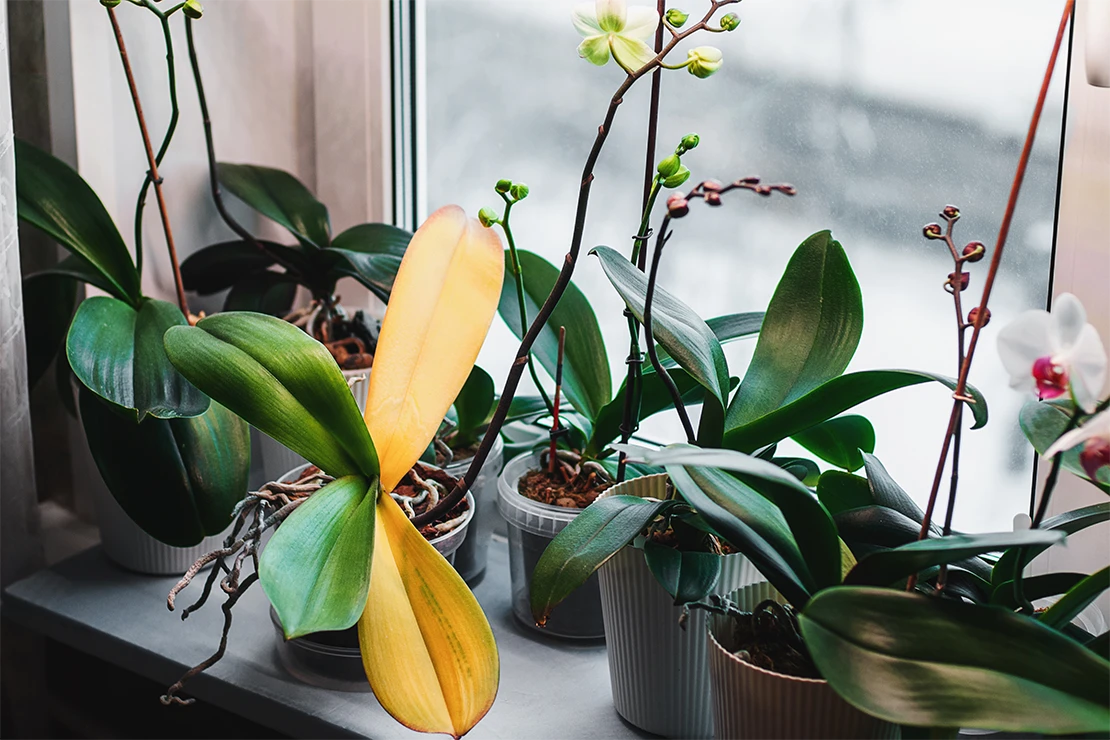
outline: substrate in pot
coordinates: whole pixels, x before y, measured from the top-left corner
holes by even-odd
[[[466,537],[456,553],[453,565],[467,583],[473,587],[483,578],[487,566],[489,545],[499,515],[497,509],[497,481],[502,468],[503,443],[498,436],[470,491],[474,498],[475,512]],[[456,478],[462,477],[469,467],[474,450],[460,451],[445,467],[446,472]]]
[[[521,623],[546,635],[575,639],[597,639],[605,636],[597,574],[591,575],[587,581],[554,609],[542,629],[536,625],[531,615],[530,596],[532,575],[540,558],[550,542],[582,509],[534,500],[522,494],[520,489],[521,479],[536,480],[534,471],[541,471],[547,455],[526,453],[516,457],[507,464],[498,480],[498,499],[500,510],[507,523],[509,546],[513,613]],[[561,498],[580,502],[584,506],[591,502],[604,490],[603,486],[593,490],[558,490],[566,496],[557,495],[555,486],[540,491],[554,502]],[[524,489],[535,495],[537,487],[533,485]]]

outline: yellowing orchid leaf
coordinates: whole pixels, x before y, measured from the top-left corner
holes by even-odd
[[[390,492],[430,444],[447,411],[467,379],[497,309],[503,276],[503,248],[496,232],[467,217],[458,206],[445,206],[431,215],[413,236],[396,276],[377,347],[364,418],[378,453],[382,491]]]
[[[399,722],[414,730],[462,737],[482,718],[493,704],[499,684],[499,659],[492,631],[476,599],[459,575],[409,521],[390,495],[381,495],[377,505],[377,528],[367,604],[358,625],[363,664],[370,684],[382,707]]]

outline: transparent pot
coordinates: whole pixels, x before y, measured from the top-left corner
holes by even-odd
[[[475,586],[485,574],[488,558],[489,543],[500,515],[498,511],[497,500],[498,478],[503,466],[502,458],[504,446],[502,440],[498,436],[470,491],[473,495],[474,512],[466,537],[454,555],[453,565],[468,584]],[[445,469],[448,474],[456,478],[462,478],[470,464],[470,458],[449,464]]]

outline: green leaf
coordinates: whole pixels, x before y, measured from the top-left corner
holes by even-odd
[[[112,295],[116,294],[116,289],[106,276],[79,254],[71,253],[63,259],[55,266],[27,276],[24,281],[31,280],[40,276],[51,275],[70,278],[77,282],[87,283]]]
[[[495,387],[492,378],[479,366],[475,365],[455,400],[453,406],[457,419],[457,434],[465,441],[473,441],[485,423],[495,399]]]
[[[208,295],[233,287],[240,281],[275,264],[274,258],[248,242],[239,240],[214,244],[203,248],[192,254],[181,263],[181,273],[184,287],[201,295]],[[300,250],[264,240],[257,241],[290,262],[306,262]]]
[[[873,505],[873,499],[866,479],[852,474],[833,470],[829,470],[821,474],[817,484],[816,490],[818,498],[834,518],[843,512]]]
[[[623,382],[614,398],[601,409],[594,423],[593,433],[586,451],[588,455],[600,454],[609,444],[621,436],[620,427],[624,417],[624,398],[626,386]],[[657,373],[652,372],[642,375],[640,412],[639,417],[641,421],[674,406],[672,396]],[[693,403],[700,399],[704,391],[700,383],[681,368],[667,369],[668,374],[672,379],[685,402]]]
[[[644,543],[644,555],[648,566],[658,582],[674,600],[674,604],[678,606],[699,601],[711,592],[716,585],[721,569],[721,557],[715,553],[694,551],[684,551],[658,544],[650,540]]]
[[[674,506],[675,501],[651,501],[628,495],[616,495],[599,499],[578,514],[550,543],[540,558],[533,572],[531,590],[531,609],[536,623],[542,626],[553,608],[584,583],[589,576],[618,551],[630,543],[653,519]]]
[[[103,276],[102,285],[110,286],[112,295],[136,306],[141,297],[139,276],[127,248],[113,222],[98,197],[80,175],[63,162],[19,139],[15,143],[16,161],[16,188],[18,216],[47,234],[72,253],[77,254]]]
[[[166,420],[150,417],[136,423],[133,413],[108,403],[82,386],[79,395],[82,422],[89,447],[106,486],[129,517],[154,538],[179,548],[195,545],[205,536],[217,534],[230,525],[232,508],[246,495],[250,462],[250,440],[247,426],[228,410],[213,402],[203,414],[190,418]]]
[[[551,377],[555,377],[558,354],[558,330],[561,325],[566,327],[565,354],[561,388],[573,407],[592,420],[597,417],[602,407],[610,401],[612,394],[612,381],[605,347],[595,314],[588,300],[572,281],[533,346],[532,353]],[[541,257],[528,251],[517,250],[523,276],[526,309],[529,322],[533,321],[558,278],[559,270]],[[505,251],[506,271],[498,311],[517,338],[522,338],[524,330],[521,326],[518,300],[510,253]]]
[[[1058,531],[1070,535],[1094,525],[1110,520],[1110,501],[1066,512],[1043,521],[1040,528],[1043,531]],[[996,584],[1013,579],[1019,567],[1023,568],[1038,555],[1048,548],[1048,545],[1027,547],[1021,550],[1010,550],[1003,554],[995,565],[991,578],[992,583]]]
[[[328,246],[330,239],[330,224],[327,210],[302,183],[290,174],[278,169],[242,164],[217,163],[217,172],[220,183],[236,196],[265,216],[285,227],[305,246],[320,248]]]
[[[1110,664],[1076,642],[1032,620],[995,607],[986,607],[888,589],[834,588],[815,596],[799,617],[803,638],[821,673],[840,696],[863,711],[888,721],[921,726],[962,726],[1005,731],[1056,734],[1105,731],[1110,721]]]
[[[266,270],[262,270],[240,278],[232,287],[224,300],[224,311],[257,312],[280,318],[289,314],[295,297],[298,285],[294,277],[288,274]]]
[[[726,416],[726,429],[742,427],[802,397],[843,372],[854,355],[863,328],[863,310],[860,289],[844,251],[828,230],[809,236],[795,251],[769,304],[752,361]]]
[[[956,562],[982,553],[1002,551],[1012,547],[1031,546],[1050,546],[1062,542],[1065,537],[1064,533],[1039,530],[1020,530],[1022,531],[968,535],[953,535],[916,541],[885,551],[876,552],[861,558],[844,580],[845,585],[865,585],[888,586],[896,583],[931,566]]]
[[[546,414],[547,407],[543,400],[540,396],[527,396],[515,395],[511,401],[506,419],[508,421],[542,416]]]
[[[894,390],[933,381],[954,389],[956,381],[947,377],[923,372],[904,370],[873,370],[842,375],[827,382],[801,397],[744,425],[727,429],[724,442],[726,447],[743,452],[748,452],[789,437],[836,416],[861,403]],[[978,390],[968,384],[967,393],[977,400],[971,406],[976,422],[972,429],[981,428],[987,421],[987,403]],[[744,391],[742,384],[736,398],[743,397]]]
[[[893,509],[920,525],[924,519],[924,513],[907,493],[898,484],[887,471],[878,458],[870,454],[863,454],[868,484],[875,504]]]
[[[1022,578],[1023,592],[1026,598],[1032,602],[1040,599],[1065,593],[1088,576],[1082,573],[1056,572],[1026,577]],[[1020,606],[1014,597],[1013,580],[1007,580],[992,587],[990,597],[990,603],[1002,606],[1011,609],[1016,609]]]
[[[654,337],[677,363],[716,397],[723,407],[726,403],[730,385],[727,365],[721,344],[708,325],[687,305],[656,284],[652,307],[653,331]],[[600,245],[589,252],[598,257],[606,275],[635,317],[642,322],[648,277],[616,251]]]
[[[775,457],[770,461],[793,476],[800,482],[807,486],[816,485],[821,472],[817,464],[809,459],[797,457]]]
[[[757,335],[762,324],[764,312],[747,312],[745,313],[731,314],[710,318],[706,323],[722,345],[729,342],[750,337]],[[657,355],[662,365],[666,368],[673,368],[679,365],[669,354],[665,348],[657,347]],[[645,374],[654,373],[654,369],[649,363],[645,363],[643,370]]]
[[[1072,621],[1104,592],[1110,588],[1110,568],[1104,568],[1099,571],[1087,577],[1070,589],[1055,603],[1039,615],[1039,619],[1043,624],[1057,629],[1061,629]]]
[[[336,363],[325,347],[296,327],[273,317],[251,313],[222,313],[203,319],[194,327],[176,327],[165,334],[165,347],[170,360],[183,374],[205,392],[262,431],[336,477],[359,474],[375,478],[378,469],[375,450],[357,406]]]
[[[354,475],[339,478],[317,491],[295,510],[278,528],[262,552],[259,567],[260,581],[282,624],[286,640],[319,631],[343,630],[355,624],[365,608],[369,586],[375,531],[375,498],[378,490],[377,481]]]
[[[1038,454],[1042,455],[1066,430],[1069,420],[1067,414],[1052,404],[1031,400],[1023,406],[1019,416],[1019,422],[1023,432]],[[1096,485],[1106,493],[1110,493],[1110,485],[1102,481],[1090,478],[1079,461],[1080,448],[1076,447],[1063,453],[1062,467],[1075,475]]]
[[[368,223],[353,227],[336,236],[328,253],[340,256],[344,260],[344,265],[337,265],[336,269],[342,274],[355,278],[384,302],[388,300],[396,274],[412,236],[411,232],[386,224]]]
[[[41,272],[26,277],[22,282],[24,335],[26,343],[27,374],[27,388],[33,388],[57,355],[64,342],[76,304],[77,285],[74,279],[66,275],[49,272]]]
[[[137,421],[149,414],[159,418],[174,418],[196,416],[208,409],[209,399],[176,371],[166,355],[162,340],[167,328],[188,324],[177,307],[164,301],[145,299],[138,311],[116,298],[96,295],[81,302],[69,330],[66,343],[67,356],[74,373],[85,386],[104,399],[124,408],[135,409]]]
[[[792,436],[794,440],[821,459],[845,470],[854,471],[864,466],[864,458],[862,453],[873,453],[875,445],[875,431],[869,420],[856,414],[830,419]]]

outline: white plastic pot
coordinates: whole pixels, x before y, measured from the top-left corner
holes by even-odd
[[[712,615],[708,621],[708,646],[715,725],[718,738],[788,738],[792,739],[825,738],[899,738],[899,726],[865,714],[847,703],[824,680],[795,677],[763,669],[742,660],[733,654],[729,639],[731,632],[727,617]],[[742,611],[750,611],[766,599],[785,601],[767,582],[745,586],[728,596]]]
[[[657,582],[647,565],[642,550],[626,546],[604,564],[598,571],[611,683],[615,708],[623,718],[640,729],[670,738],[713,738],[713,718],[705,637],[706,613],[699,610],[691,610],[684,628],[678,624],[683,611]],[[735,554],[722,557],[722,568],[715,593],[724,594],[760,578],[759,574],[745,557]],[[661,499],[666,496],[667,475],[661,474],[631,479],[613,487],[600,496],[625,495]]]
[[[548,505],[527,498],[518,492],[518,483],[527,471],[540,467],[537,453],[524,453],[508,461],[498,480],[498,503],[501,514],[506,520],[509,545],[513,613],[521,623],[546,635],[574,639],[599,639],[605,634],[597,574],[592,575],[552,611],[544,628],[536,626],[531,614],[530,591],[533,571],[548,543],[583,510]]]
[[[470,491],[473,495],[474,514],[466,537],[455,553],[453,565],[467,583],[473,585],[480,581],[486,570],[489,546],[496,523],[500,516],[497,509],[497,494],[498,478],[503,466],[503,442],[498,436]],[[471,460],[465,459],[448,465],[445,469],[448,474],[456,478],[461,478],[469,467]]]

